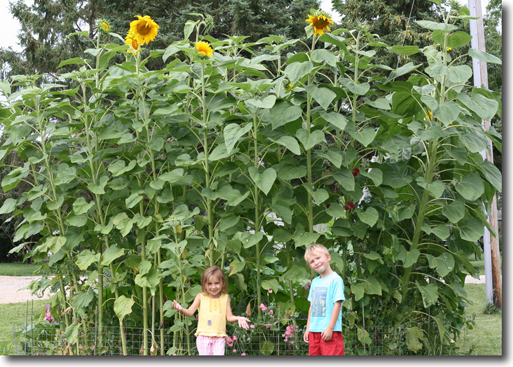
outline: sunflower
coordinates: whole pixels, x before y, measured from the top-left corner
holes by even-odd
[[[213,57],[213,50],[210,45],[209,43],[203,41],[199,41],[195,46],[200,55],[204,56],[208,56]]]
[[[334,24],[334,22],[327,15],[323,14],[319,14],[315,16],[311,16],[309,13],[308,17],[310,18],[305,21],[311,23],[308,27],[312,26],[313,25],[315,31],[314,36],[318,34],[321,35],[324,33],[324,30],[331,31],[329,27],[329,23]]]
[[[142,18],[140,15],[136,15],[140,20],[135,20],[130,23],[130,28],[129,33],[132,34],[132,37],[137,40],[138,44],[142,46],[144,44],[154,40],[158,32],[159,27],[157,23],[153,20],[152,20],[150,16],[146,15]]]
[[[100,19],[98,22],[98,28],[101,32],[106,33],[108,33],[110,30],[110,25],[108,21],[104,19]]]
[[[138,51],[140,46],[137,40],[130,31],[128,33],[125,40],[125,44],[130,46],[132,48],[128,50],[126,50],[130,53],[137,54]]]

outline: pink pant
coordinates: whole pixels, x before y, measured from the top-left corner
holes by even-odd
[[[226,340],[225,337],[215,337],[203,336],[199,335],[196,340],[197,348],[200,355],[225,355],[225,344]]]

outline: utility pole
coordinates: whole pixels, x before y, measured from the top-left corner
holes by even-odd
[[[484,245],[485,275],[486,291],[486,298],[488,303],[492,303],[497,307],[502,309],[502,280],[500,268],[500,254],[499,241],[497,237],[491,236],[489,230],[485,226],[483,239]],[[468,0],[468,7],[472,17],[480,17],[476,20],[470,19],[470,27],[472,39],[471,44],[472,48],[485,52],[484,26],[483,25],[481,0]],[[488,88],[488,84],[487,63],[483,61],[473,58],[473,64],[474,86]],[[489,224],[498,237],[497,203],[495,195],[491,207],[491,211],[488,218]],[[493,151],[491,142],[489,139],[489,148],[481,152],[483,158],[493,163]],[[489,129],[490,125],[490,121],[482,120],[482,124],[485,131]]]

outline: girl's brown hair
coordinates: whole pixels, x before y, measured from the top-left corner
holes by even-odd
[[[208,268],[203,272],[201,279],[202,292],[208,295],[208,291],[207,287],[209,279],[213,277],[217,278],[221,284],[221,293],[223,294],[227,293],[227,283],[225,275],[223,271],[217,266],[213,266]]]

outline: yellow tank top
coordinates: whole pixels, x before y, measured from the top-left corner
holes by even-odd
[[[198,314],[198,325],[195,335],[225,337],[227,336],[226,331],[226,314],[228,295],[223,293],[218,299],[213,299],[201,293],[200,304]]]

